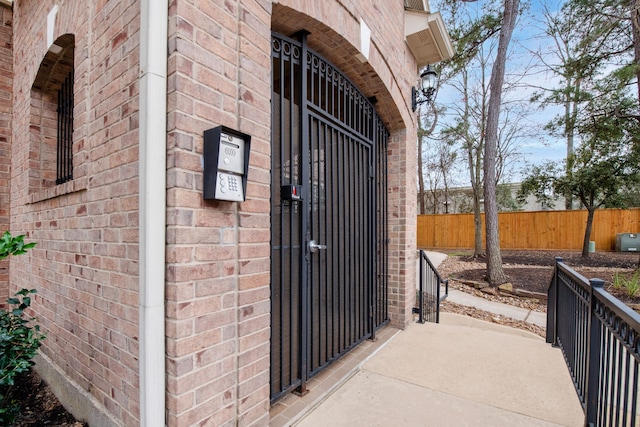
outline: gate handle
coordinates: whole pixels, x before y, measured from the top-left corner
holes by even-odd
[[[317,244],[315,240],[311,240],[309,243],[309,247],[311,252],[314,253],[318,251],[319,250],[326,250],[327,248],[327,246],[325,245]]]

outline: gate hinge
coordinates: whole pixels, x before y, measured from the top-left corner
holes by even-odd
[[[370,307],[370,311],[369,316],[370,318],[374,318],[374,305],[371,305]]]
[[[370,166],[369,171],[370,178],[375,178],[375,171],[373,166]]]

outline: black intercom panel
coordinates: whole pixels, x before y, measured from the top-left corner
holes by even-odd
[[[204,131],[204,172],[203,199],[210,200],[245,201],[246,193],[251,137],[246,134],[221,126]]]

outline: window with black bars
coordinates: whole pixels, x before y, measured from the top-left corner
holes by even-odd
[[[61,184],[73,179],[73,152],[72,148],[73,140],[73,120],[74,98],[74,73],[71,71],[62,85],[58,93],[58,102],[57,115],[58,119],[57,144],[57,173],[56,184]]]

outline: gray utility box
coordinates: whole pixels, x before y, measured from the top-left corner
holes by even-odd
[[[616,252],[635,252],[640,251],[640,234],[630,233],[620,233],[616,235]]]

